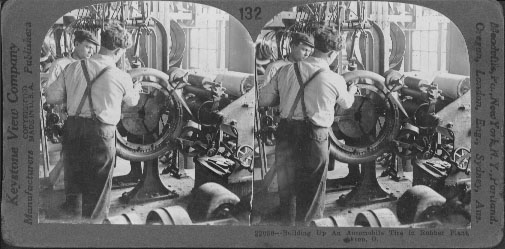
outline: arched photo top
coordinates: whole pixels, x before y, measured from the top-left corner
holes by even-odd
[[[453,22],[439,12],[419,5],[393,2],[365,1],[326,1],[305,4],[286,8],[265,25],[256,39],[256,70],[259,88],[258,106],[262,108],[260,128],[265,149],[260,158],[268,158],[269,154],[290,156],[277,157],[275,161],[263,160],[267,167],[277,169],[279,190],[293,190],[277,192],[282,203],[278,209],[265,205],[268,198],[261,196],[254,200],[261,206],[258,213],[271,208],[279,215],[264,214],[258,225],[275,224],[305,225],[339,227],[400,227],[421,221],[421,203],[435,197],[445,201],[442,188],[448,181],[471,183],[472,127],[470,69],[469,53],[462,34]],[[473,221],[468,210],[472,204],[468,201],[464,205],[466,209],[460,220],[442,221],[460,228],[470,228]],[[390,207],[377,209],[371,204],[380,203]],[[386,168],[380,175],[376,174],[378,166]],[[304,188],[297,188],[302,181]]]
[[[258,75],[261,75],[269,62],[287,58],[290,51],[290,33],[299,32],[313,35],[316,30],[322,25],[330,26],[338,30],[345,40],[343,54],[347,55],[357,63],[357,68],[369,70],[382,73],[391,68],[404,71],[413,72],[424,77],[433,78],[437,73],[442,72],[470,76],[470,64],[466,44],[463,36],[458,28],[452,21],[442,14],[432,9],[413,4],[392,2],[352,1],[330,1],[318,2],[296,6],[279,13],[264,26],[256,40],[256,59],[258,71]],[[367,60],[363,41],[367,35],[373,38],[367,40],[373,43],[375,47]]]
[[[247,203],[252,191],[254,112],[254,80],[253,49],[249,33],[239,21],[221,9],[200,3],[172,1],[115,1],[75,7],[58,18],[46,32],[41,49],[40,74],[41,96],[41,146],[44,157],[41,186],[49,189],[41,201],[39,223],[87,223],[91,217],[98,217],[93,222],[112,224],[205,225],[249,225]],[[75,120],[100,120],[116,129],[107,135],[115,142],[113,146],[83,146],[86,136],[74,131],[86,122],[71,122]],[[68,165],[84,166],[89,158],[95,159],[104,153],[117,159],[107,161],[108,177],[97,176],[101,182],[83,183]],[[90,194],[101,196],[101,200],[84,198],[80,207],[77,196]],[[99,167],[88,166],[84,172],[89,175],[99,175],[105,171],[96,172]],[[78,208],[99,206],[96,216],[85,209],[80,216]],[[62,188],[73,193],[62,196],[62,205],[53,197],[60,194]],[[137,204],[143,202],[151,204],[147,207]],[[91,190],[90,184],[102,187]],[[93,130],[94,125],[82,128]],[[91,163],[102,164],[98,159]],[[124,193],[126,187],[134,188]]]
[[[43,65],[41,72],[45,72],[49,60],[66,56],[71,52],[74,46],[73,42],[75,30],[85,30],[93,32],[100,40],[100,30],[106,20],[117,20],[124,23],[134,36],[139,30],[143,36],[152,34],[151,42],[153,47],[151,58],[143,58],[147,61],[137,61],[148,66],[166,71],[170,66],[178,66],[188,69],[196,69],[204,71],[235,71],[247,73],[253,73],[253,65],[242,56],[237,56],[239,51],[251,51],[251,40],[247,31],[238,20],[224,11],[214,7],[202,4],[188,2],[166,1],[119,1],[83,6],[72,10],[57,19],[50,27],[44,39],[41,54]],[[144,41],[136,39],[134,49],[138,49],[138,43],[144,43]],[[139,51],[145,54],[139,57],[146,57],[145,52]]]

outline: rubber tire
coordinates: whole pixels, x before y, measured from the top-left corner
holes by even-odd
[[[177,112],[174,116],[177,116],[178,120],[174,128],[172,133],[167,136],[164,134],[160,137],[164,137],[163,140],[158,147],[151,149],[147,151],[139,151],[129,147],[122,143],[121,139],[117,139],[116,148],[116,154],[120,157],[127,160],[134,161],[145,161],[155,159],[163,155],[170,150],[175,148],[175,144],[170,142],[174,139],[179,137],[182,131],[182,127],[184,122],[182,117],[183,115],[182,105],[175,98],[174,102],[176,106]],[[143,76],[153,76],[161,80],[159,83],[162,88],[170,92],[174,88],[168,83],[169,76],[161,71],[155,69],[149,68],[136,68],[129,72],[132,78]],[[115,132],[118,134],[118,131]]]
[[[330,216],[328,217],[319,219],[311,221],[310,226],[315,227],[351,227],[351,225],[349,225],[345,218],[341,216]]]
[[[398,200],[397,205],[397,214],[399,221],[403,224],[407,224],[421,222],[426,221],[421,219],[422,213],[426,210],[431,207],[440,207],[446,203],[446,199],[441,195],[429,187],[424,185],[417,185],[407,190]]]
[[[360,78],[373,79],[373,84],[376,88],[384,93],[388,98],[389,103],[393,108],[394,116],[399,118],[394,120],[387,133],[383,135],[384,138],[377,144],[373,146],[373,150],[369,148],[372,146],[360,146],[361,148],[355,151],[350,151],[340,146],[336,142],[337,138],[330,128],[330,157],[342,162],[356,164],[374,161],[379,156],[391,150],[393,139],[397,136],[400,129],[400,119],[399,121],[400,114],[399,109],[391,94],[387,94],[388,91],[384,84],[385,80],[382,76],[373,72],[361,70],[351,71],[342,75],[346,82]]]
[[[240,202],[240,198],[236,195],[221,185],[217,183],[212,182],[208,182],[193,190],[193,197],[192,201],[188,205],[187,211],[189,215],[194,222],[198,222],[207,221],[213,219],[229,218],[218,214],[220,210],[224,208],[228,208],[230,214],[234,212],[234,207]]]
[[[355,226],[372,227],[397,227],[401,225],[398,219],[394,213],[390,209],[386,208],[379,208],[381,209],[369,210],[365,211],[358,214],[355,219]]]
[[[126,225],[143,225],[144,223],[138,214],[134,212],[129,212],[131,213],[125,213],[113,217],[107,218],[103,221],[103,224]]]
[[[174,225],[192,225],[193,223],[185,209],[180,206],[176,205],[177,206],[172,206],[161,208],[156,209],[149,212],[146,219],[146,224]]]

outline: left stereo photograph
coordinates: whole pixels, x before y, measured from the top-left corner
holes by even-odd
[[[248,32],[237,19],[222,10],[202,4],[170,1],[121,1],[82,6],[63,15],[52,24],[43,38],[40,60],[40,147],[38,223],[161,225],[250,225],[250,220],[254,162],[255,71],[253,42]]]

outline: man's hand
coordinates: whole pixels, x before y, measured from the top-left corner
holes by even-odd
[[[348,93],[352,95],[354,95],[357,91],[358,88],[356,82],[354,82],[350,83],[347,87]]]
[[[404,78],[404,75],[401,73],[395,70],[389,70],[384,74],[386,75],[385,80],[385,84],[389,90],[394,91],[399,90],[402,86],[403,88],[403,82],[400,81]]]
[[[140,92],[142,89],[142,85],[140,81],[135,81],[137,82],[134,82],[133,86],[134,90]]]
[[[173,67],[171,68],[170,68],[168,73],[169,75],[169,81],[172,82],[178,82],[180,81],[187,82],[189,73],[185,70],[179,68]]]

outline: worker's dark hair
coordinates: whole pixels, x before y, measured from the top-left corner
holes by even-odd
[[[304,44],[313,48],[314,46],[314,38],[311,36],[307,34],[297,32],[293,32],[292,34],[291,32],[291,38],[290,45],[294,45],[296,46],[300,44]]]
[[[132,41],[130,33],[119,24],[121,23],[114,21],[110,21],[105,25],[104,29],[101,33],[101,46],[106,48],[110,50],[114,50],[120,48],[126,49],[132,47]]]
[[[76,30],[74,33],[74,46],[76,42],[83,43],[81,42],[87,41],[92,43],[98,46],[99,44],[95,37],[91,32],[84,30]]]
[[[332,50],[338,51],[342,49],[343,44],[343,40],[339,32],[336,30],[329,27],[320,27],[316,32],[314,36],[314,48],[317,49],[322,52],[326,53]]]

